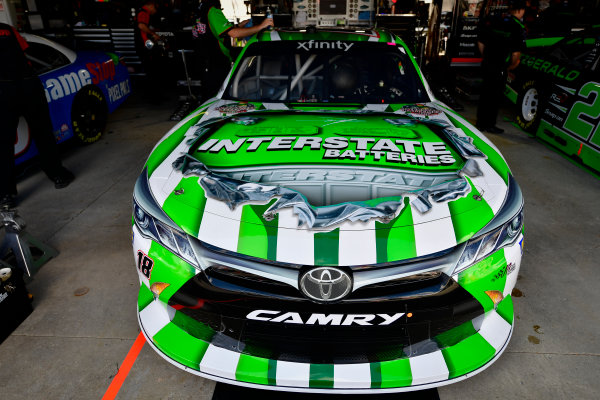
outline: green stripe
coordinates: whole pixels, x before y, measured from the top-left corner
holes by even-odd
[[[207,325],[189,316],[183,313],[178,311],[171,322],[195,338],[207,342],[211,342],[214,335],[215,335],[215,331]]]
[[[206,198],[205,193],[198,181],[199,177],[188,177],[182,179],[174,190],[183,190],[183,194],[179,195],[172,193],[168,196],[163,205],[163,209],[173,220],[180,227],[188,234],[197,238],[206,202]]]
[[[189,128],[193,125],[197,123],[204,113],[202,113],[193,117],[187,122],[178,128],[156,147],[150,156],[146,163],[148,170],[148,176],[150,177],[155,170],[174,149],[180,144]]]
[[[140,287],[139,293],[138,296],[138,311],[142,311],[145,308],[153,301],[154,297],[153,293],[152,293],[146,285],[142,283]]]
[[[310,377],[309,386],[312,388],[334,388],[334,364],[310,364]]]
[[[276,371],[277,361],[270,358],[269,362],[268,371],[268,384],[271,385],[276,385]]]
[[[504,249],[501,249],[458,274],[458,283],[482,304],[485,313],[495,308],[492,299],[484,292],[495,290],[503,292],[506,282],[506,268],[507,264],[504,253]]]
[[[268,240],[267,231],[260,217],[253,208],[252,206],[245,205],[242,209],[241,221],[240,226],[238,244],[237,249],[238,253],[246,254],[252,256],[262,258],[267,258],[268,252]]]
[[[413,258],[417,256],[415,236],[412,213],[412,209],[409,203],[409,199],[405,198],[405,207],[393,223],[388,235],[387,242],[387,261],[389,262]]]
[[[374,362],[370,364],[371,388],[376,389],[381,388],[382,378],[381,367],[381,363],[379,362]]]
[[[412,376],[409,358],[407,358],[397,360],[381,362],[380,364],[381,372],[381,379],[380,388],[386,388],[410,386],[412,382]]]
[[[541,38],[527,39],[526,42],[526,46],[527,48],[538,47],[542,47],[549,46],[553,45],[563,39],[563,37],[552,37],[548,38]]]
[[[265,358],[260,358],[244,354],[241,354],[236,371],[236,380],[252,383],[268,385],[269,383],[269,372],[270,360]]]
[[[337,228],[330,232],[318,233],[314,233],[314,259],[315,265],[339,265],[339,233],[340,229]]]
[[[472,321],[468,321],[437,336],[433,339],[437,342],[439,348],[442,349],[452,346],[460,342],[473,335],[477,332],[474,327]]]
[[[457,243],[462,243],[470,239],[473,235],[484,227],[494,216],[493,211],[489,205],[481,196],[479,192],[473,184],[471,180],[467,177],[467,179],[471,187],[471,191],[467,196],[448,203]],[[476,196],[481,199],[479,201],[475,199]]]
[[[512,325],[513,324],[514,316],[512,297],[511,295],[507,295],[499,304],[496,310],[499,315],[507,322]]]
[[[451,347],[442,350],[443,355],[449,370],[449,379],[463,375],[477,369],[482,366],[494,357],[495,353],[494,347],[485,340],[479,333],[474,335]]]
[[[195,268],[172,253],[161,245],[153,241],[150,248],[148,255],[154,262],[154,266],[151,273],[150,281],[150,285],[156,282],[168,283],[170,285],[162,291],[159,297],[161,301],[168,304],[168,301],[175,292],[181,288],[185,283],[196,275]]]
[[[263,205],[247,205],[243,206],[238,244],[238,252],[244,254],[271,260],[276,260],[277,244],[278,214],[275,215],[275,219],[267,223],[262,216],[264,212],[277,200],[273,199],[269,204]]]
[[[506,83],[504,91],[504,95],[514,104],[516,104],[518,99],[518,94],[512,87],[507,84]]]
[[[199,364],[208,347],[209,343],[192,337],[172,323],[169,323],[156,334],[152,339],[157,347],[171,358],[180,363],[196,370],[199,370]]]

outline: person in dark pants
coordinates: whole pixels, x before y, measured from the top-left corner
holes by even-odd
[[[203,97],[207,99],[215,95],[222,84],[231,68],[232,59],[230,54],[231,44],[231,38],[241,38],[253,35],[268,27],[274,26],[273,18],[265,18],[260,25],[245,27],[251,20],[243,21],[236,25],[228,21],[221,9],[220,0],[203,0],[200,5],[192,32],[196,45],[196,53],[205,61],[204,72],[202,80],[203,90]]]
[[[477,128],[482,131],[493,133],[503,133],[503,129],[496,127],[496,121],[500,104],[502,99],[507,75],[519,65],[521,51],[525,50],[525,30],[521,20],[525,12],[526,4],[524,0],[514,0],[509,9],[510,16],[500,19],[486,19],[480,27],[478,38],[478,47],[483,57],[481,68],[482,76],[481,94],[477,111]]]
[[[55,138],[52,131],[52,125],[43,85],[34,72],[25,55],[28,44],[12,26],[0,22],[0,81],[0,209],[15,208],[17,191],[15,176],[15,162],[14,155],[19,117],[23,116],[27,121],[31,135],[39,152],[39,158],[43,170],[54,183],[56,188],[63,188],[69,185],[74,179],[74,175],[62,166]]]
[[[152,27],[151,18],[158,13],[158,6],[156,1],[150,0],[145,2],[141,9],[138,12],[136,18],[137,37],[142,57],[142,62],[146,76],[146,80],[144,89],[145,97],[152,103],[160,103],[165,87],[162,75],[164,73],[162,56],[159,44],[160,37]],[[152,42],[149,46],[148,41]]]

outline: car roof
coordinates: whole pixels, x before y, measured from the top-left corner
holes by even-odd
[[[76,53],[72,50],[71,50],[64,46],[50,40],[36,35],[25,33],[21,33],[24,39],[29,43],[37,43],[45,45],[51,47],[60,52],[68,58],[71,63],[75,61],[77,57]]]

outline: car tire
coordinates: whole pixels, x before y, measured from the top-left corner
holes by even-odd
[[[98,141],[102,135],[106,126],[108,114],[107,102],[101,90],[97,86],[90,85],[82,88],[75,96],[71,110],[71,118],[74,135],[81,143],[88,144]]]
[[[519,95],[517,101],[517,111],[516,122],[519,127],[525,131],[531,133],[535,133],[539,124],[542,108],[542,94],[540,90],[540,87],[536,81],[532,80],[524,82],[519,91]]]

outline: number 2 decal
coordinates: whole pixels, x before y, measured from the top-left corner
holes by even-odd
[[[589,82],[580,88],[578,95],[589,101],[591,96],[594,96],[592,104],[584,101],[576,101],[573,105],[564,123],[563,127],[567,130],[587,141],[595,142],[594,137],[598,130],[598,122],[592,123],[579,117],[584,115],[592,119],[597,119],[600,115],[600,84],[596,82]]]

